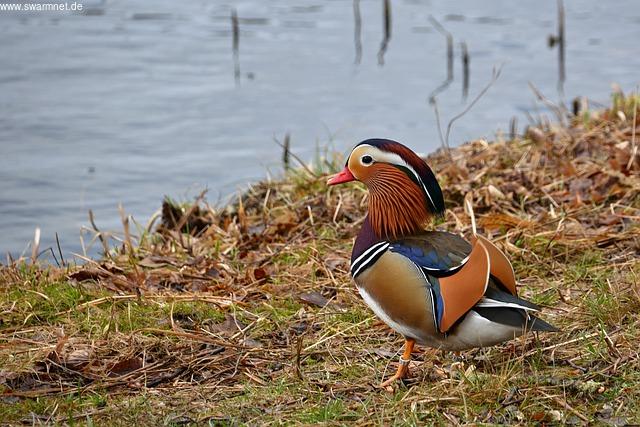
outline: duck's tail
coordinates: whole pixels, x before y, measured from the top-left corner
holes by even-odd
[[[499,289],[494,280],[490,281],[484,296],[476,305],[474,309],[479,314],[489,320],[496,323],[524,329],[531,331],[542,331],[555,332],[559,330],[555,327],[534,315],[541,309],[537,305],[516,296],[503,291]]]
[[[529,314],[528,325],[527,323],[528,330],[534,331],[557,332],[560,330],[556,327],[537,317]]]

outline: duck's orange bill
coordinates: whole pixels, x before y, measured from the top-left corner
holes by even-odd
[[[349,167],[345,167],[342,171],[337,174],[330,177],[328,181],[327,182],[328,185],[334,185],[347,182],[353,181],[356,179],[348,168]]]

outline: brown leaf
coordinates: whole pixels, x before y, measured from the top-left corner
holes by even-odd
[[[254,348],[261,348],[265,346],[261,343],[261,342],[251,338],[246,338],[243,342],[242,344],[247,347]]]
[[[487,186],[487,191],[490,196],[494,199],[504,199],[505,195],[496,187],[495,186],[491,184]]]
[[[536,421],[542,421],[546,419],[546,413],[541,411],[540,411],[533,413],[531,416],[532,419]]]
[[[593,186],[593,182],[591,179],[579,178],[571,181],[570,186],[570,192],[575,193],[583,193],[588,190]]]
[[[265,231],[266,235],[273,234],[284,235],[293,228],[300,222],[294,212],[288,210],[283,213],[277,217],[273,220],[272,224],[269,225]]]
[[[250,268],[247,272],[247,279],[254,284],[256,283],[261,284],[266,283],[270,279],[270,275],[266,269],[262,267],[255,268]]]
[[[227,314],[224,321],[221,323],[215,324],[210,327],[210,331],[217,332],[224,334],[232,335],[246,327],[246,325],[232,315],[231,314]]]
[[[88,266],[90,267],[85,267],[79,270],[72,272],[67,276],[71,279],[80,282],[91,280],[97,281],[101,278],[109,276],[107,274],[99,269],[95,268]]]
[[[5,384],[7,381],[16,379],[19,376],[18,373],[4,370],[0,370],[0,384]]]
[[[121,376],[141,368],[142,366],[142,359],[138,357],[127,359],[115,363],[109,371],[111,376]]]
[[[263,234],[266,228],[266,227],[263,223],[259,223],[259,224],[252,225],[248,227],[247,234],[254,235],[259,235]]]
[[[526,133],[526,137],[537,143],[540,143],[546,141],[547,137],[545,133],[540,129],[536,127],[529,127]]]
[[[83,367],[89,363],[91,354],[88,348],[83,348],[81,349],[75,349],[65,356],[65,361],[67,366],[73,369],[79,369]]]
[[[144,258],[138,262],[138,265],[149,268],[156,268],[163,267],[170,264],[166,262],[161,260],[160,260],[155,257],[146,257]]]
[[[511,215],[502,213],[496,213],[494,214],[488,214],[481,217],[478,222],[483,227],[487,229],[499,229],[503,227],[507,229],[518,228],[530,228],[534,225],[532,223],[526,220],[521,219]]]
[[[325,307],[329,302],[329,300],[316,291],[304,293],[299,295],[299,299],[306,303],[320,307]]]
[[[576,175],[577,171],[573,164],[569,161],[562,161],[560,165],[559,169],[562,174],[567,177],[571,177]]]
[[[257,281],[264,279],[269,276],[268,275],[264,268],[255,268],[253,274],[255,278]]]
[[[219,270],[215,267],[210,267],[212,268],[208,268],[204,273],[205,276],[215,279],[218,279],[222,277],[221,271]]]
[[[324,263],[328,270],[334,272],[337,270],[344,271],[348,270],[347,266],[347,262],[345,258],[333,255],[330,255],[325,258]]]
[[[373,348],[373,353],[383,358],[392,358],[396,357],[397,353],[397,352],[382,348],[375,348],[374,350]]]

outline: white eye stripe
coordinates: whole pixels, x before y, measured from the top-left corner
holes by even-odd
[[[402,157],[395,153],[386,152],[368,144],[363,144],[358,147],[368,147],[371,151],[375,153],[374,158],[379,162],[389,163],[394,165],[403,167],[408,169],[420,184],[423,190],[429,199],[430,203],[436,210],[437,208],[425,184],[415,169],[405,161]]]

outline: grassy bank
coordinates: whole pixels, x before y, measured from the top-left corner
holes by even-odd
[[[149,425],[301,423],[358,424],[563,422],[576,424],[640,422],[640,291],[638,286],[640,245],[640,161],[637,152],[638,99],[616,96],[610,110],[583,113],[564,126],[532,126],[523,137],[507,141],[474,141],[451,151],[453,160],[441,152],[428,158],[441,183],[449,209],[438,227],[468,234],[471,224],[461,205],[466,193],[473,192],[475,210],[482,232],[490,237],[512,258],[523,296],[544,307],[543,317],[563,330],[559,333],[524,337],[497,347],[463,352],[461,358],[428,349],[414,357],[410,379],[390,393],[374,387],[394,370],[402,339],[374,317],[357,294],[348,274],[349,251],[366,209],[366,192],[361,185],[327,188],[321,170],[333,168],[333,160],[313,170],[292,171],[283,181],[258,183],[229,208],[216,211],[201,200],[187,206],[163,205],[161,224],[144,231],[126,220],[121,243],[101,259],[76,266],[44,267],[22,260],[0,268],[0,423]]]

